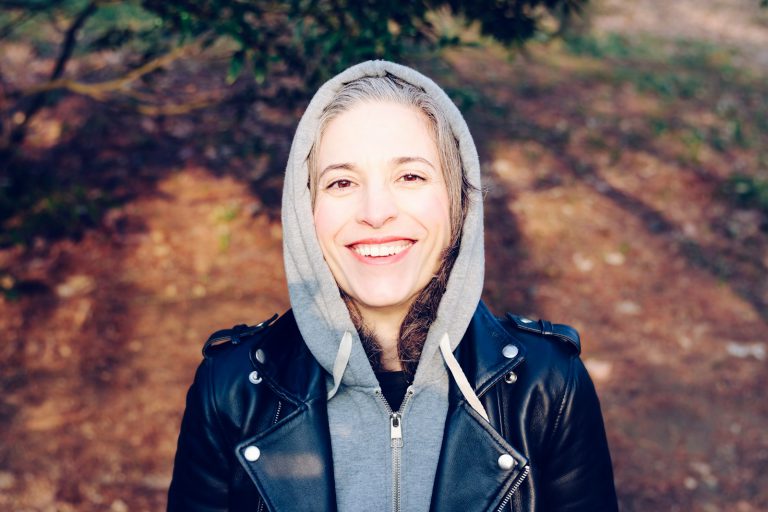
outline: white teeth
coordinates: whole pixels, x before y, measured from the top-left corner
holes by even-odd
[[[360,244],[353,246],[353,250],[359,255],[367,257],[383,257],[395,255],[401,252],[412,244],[409,242],[397,245],[375,244]]]

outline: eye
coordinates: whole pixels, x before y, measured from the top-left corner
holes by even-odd
[[[400,177],[400,181],[401,180],[405,182],[412,182],[423,181],[426,179],[425,178],[418,174],[414,173],[406,173]]]
[[[352,186],[352,182],[350,180],[346,179],[340,179],[333,181],[326,186],[327,189],[333,189],[331,188],[341,189],[348,188]]]

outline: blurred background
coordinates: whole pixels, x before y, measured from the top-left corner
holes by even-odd
[[[311,94],[323,80],[360,59],[383,57],[413,65],[443,85],[465,114],[477,142],[485,171],[488,261],[485,299],[496,313],[509,311],[576,326],[582,334],[585,359],[601,398],[623,511],[768,511],[768,403],[761,398],[768,384],[766,335],[768,324],[768,8],[762,0],[591,0],[428,1],[424,2],[173,0],[0,0],[0,489],[0,509],[14,511],[163,511],[184,397],[209,332],[239,323],[256,323],[289,307],[282,266],[279,206],[283,170],[296,123]]]

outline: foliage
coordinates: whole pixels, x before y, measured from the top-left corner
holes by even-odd
[[[326,79],[353,63],[374,58],[401,60],[421,50],[434,49],[461,43],[460,37],[441,35],[431,21],[430,13],[447,8],[468,24],[477,23],[483,33],[509,45],[519,45],[536,36],[551,35],[563,27],[574,11],[578,11],[586,0],[418,1],[380,2],[369,0],[305,0],[245,2],[233,0],[214,0],[201,3],[193,0],[144,0],[144,7],[163,18],[168,29],[194,39],[210,32],[232,39],[238,47],[233,54],[229,71],[230,80],[234,80],[249,65],[258,84],[288,76],[300,77],[297,87],[306,91],[313,91]],[[546,25],[553,25],[556,31],[546,32]]]
[[[103,209],[102,201],[93,201],[77,190],[91,189],[49,164],[35,165],[37,174],[33,177],[21,151],[33,119],[42,111],[74,93],[94,101],[152,116],[183,115],[221,102],[240,103],[240,113],[255,103],[281,106],[291,117],[322,81],[354,62],[376,58],[406,61],[419,53],[434,55],[444,46],[461,44],[462,28],[447,36],[433,23],[435,12],[452,14],[460,26],[478,25],[482,33],[514,47],[534,37],[555,37],[587,0],[416,1],[376,2],[369,0],[300,0],[278,1],[256,0],[0,0],[0,42],[22,42],[31,49],[33,59],[52,61],[51,72],[32,72],[25,83],[0,73],[0,175],[7,176],[0,184],[0,223],[6,233],[0,240],[0,245],[28,241],[35,233],[52,237],[77,233],[80,225],[93,223]],[[226,83],[244,82],[230,97],[190,98],[157,87],[153,78],[186,55],[213,47],[229,61]],[[257,140],[249,143],[255,149],[268,147]],[[109,189],[95,195],[109,198]],[[459,100],[467,97],[458,90]]]
[[[185,44],[196,43],[206,47],[224,39],[232,43],[228,79],[233,82],[246,70],[250,70],[263,95],[289,100],[296,96],[300,99],[330,76],[353,63],[372,58],[403,60],[417,52],[434,50],[461,43],[461,36],[441,34],[432,22],[433,12],[449,10],[466,25],[477,24],[483,33],[509,45],[520,45],[531,38],[556,36],[587,0],[508,0],[504,1],[428,0],[413,2],[383,2],[347,0],[300,0],[278,1],[256,0],[131,0],[120,2],[109,0],[0,0],[0,38],[14,36],[32,42],[41,57],[55,58],[54,69],[48,78],[31,90],[10,91],[8,95],[17,100],[5,114],[23,112],[23,121],[14,126],[4,118],[0,128],[6,146],[20,144],[29,120],[56,91],[64,89],[102,100],[117,90],[130,94],[129,84],[169,62],[143,69],[153,59]],[[72,57],[86,56],[103,50],[120,50],[127,58],[127,65],[115,65],[109,72],[111,80],[106,83],[90,80],[86,83],[61,78]],[[119,79],[132,73],[128,82]]]
[[[65,188],[55,188],[37,183],[34,187],[26,187],[27,194],[20,198],[15,198],[16,205],[2,204],[6,211],[10,210],[9,206],[15,206],[16,211],[22,210],[24,215],[17,215],[8,219],[0,235],[0,247],[31,242],[37,235],[53,239],[61,237],[79,238],[86,229],[97,226],[104,211],[114,205],[114,201],[98,190],[88,191],[78,184]],[[29,193],[36,189],[45,192],[44,194]],[[2,201],[7,204],[9,197],[1,197]]]
[[[725,183],[723,187],[723,192],[739,206],[745,208],[754,208],[763,212],[768,216],[768,179],[763,179],[756,177],[741,174],[737,174],[730,177]]]
[[[564,41],[569,52],[574,55],[598,58],[608,58],[621,59],[643,57],[651,57],[653,50],[648,44],[640,43],[631,40],[622,34],[610,33],[601,38],[591,34],[585,34],[575,33],[565,36]]]

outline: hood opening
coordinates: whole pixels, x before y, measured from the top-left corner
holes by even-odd
[[[291,305],[302,337],[315,358],[334,379],[334,394],[341,384],[376,388],[378,383],[351,316],[322,253],[314,228],[307,157],[313,144],[325,108],[345,85],[363,77],[383,77],[389,74],[422,89],[438,106],[458,144],[462,177],[470,186],[465,218],[452,269],[440,287],[445,286],[433,319],[426,322],[426,334],[420,356],[403,356],[420,360],[415,367],[414,385],[433,381],[446,373],[446,366],[438,353],[441,336],[447,334],[452,351],[464,334],[481,296],[484,273],[482,207],[480,167],[475,146],[463,117],[445,92],[430,79],[410,68],[386,61],[367,61],[351,67],[325,83],[314,96],[301,119],[293,141],[285,175],[282,209],[284,257]],[[335,369],[342,354],[345,361],[338,379]]]

